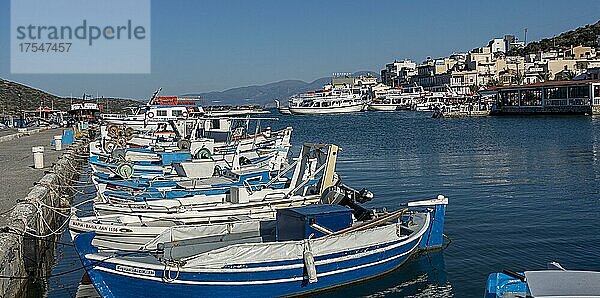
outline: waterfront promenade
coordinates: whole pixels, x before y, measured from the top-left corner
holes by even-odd
[[[33,133],[30,135],[6,141],[0,142],[0,175],[3,179],[0,179],[0,214],[3,214],[16,205],[17,201],[26,197],[36,182],[40,180],[45,174],[45,170],[51,167],[61,155],[63,151],[55,151],[51,143],[53,136],[62,134],[62,129],[58,128]],[[32,147],[37,146],[44,146],[44,169],[34,169]],[[6,224],[9,220],[8,216],[0,216],[0,225]],[[62,146],[64,150],[66,146]]]

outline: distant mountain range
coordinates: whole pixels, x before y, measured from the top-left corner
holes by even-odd
[[[332,77],[323,77],[310,82],[306,82],[299,80],[287,80],[261,85],[256,85],[234,88],[218,92],[194,93],[183,94],[183,96],[196,96],[204,98],[207,105],[250,105],[273,106],[275,98],[284,101],[292,95],[308,91],[321,89],[326,84],[331,83]],[[360,71],[352,74],[353,77],[364,75],[368,75],[379,78],[379,74],[371,71]]]

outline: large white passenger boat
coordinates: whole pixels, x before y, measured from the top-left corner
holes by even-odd
[[[421,112],[432,112],[441,109],[443,109],[446,104],[445,97],[440,95],[432,95],[426,97],[422,99],[422,101],[415,106],[415,110]]]
[[[359,112],[365,110],[367,103],[366,97],[362,93],[360,89],[351,89],[333,88],[331,89],[327,89],[309,92],[293,96],[289,100],[288,104],[289,110],[292,114],[318,114],[341,113]]]
[[[415,106],[420,99],[423,92],[423,87],[416,85],[418,86],[409,86],[401,88],[393,88],[388,90],[383,96],[376,98],[368,104],[368,109],[374,111],[385,111],[408,110]]]

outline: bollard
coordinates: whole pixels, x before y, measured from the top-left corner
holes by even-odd
[[[44,160],[43,156],[44,148],[43,146],[38,146],[40,147],[32,147],[33,156],[34,160],[34,168],[36,169],[40,169],[44,168]]]
[[[57,151],[61,151],[62,149],[62,135],[57,135],[59,136],[54,136],[54,142],[55,150]]]

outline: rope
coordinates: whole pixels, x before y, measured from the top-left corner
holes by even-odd
[[[0,212],[0,217],[4,217],[3,216],[11,213],[17,206],[18,205],[15,205],[13,206],[7,210],[1,213]]]
[[[31,230],[28,226],[29,223],[22,217],[17,218],[23,223],[23,230],[19,230],[18,228],[12,227],[5,227],[14,230],[21,233],[21,236],[27,235],[36,238],[46,238],[51,236],[56,235],[62,234],[62,230],[66,227],[70,220],[71,215],[66,215],[59,212],[51,209],[54,212],[65,217],[66,217],[64,221],[57,230],[53,230],[52,228],[45,219],[41,210],[36,204],[29,202],[22,202],[28,204],[36,208],[36,212],[41,219],[43,223],[50,232],[49,234],[41,235],[34,234],[27,231],[28,229]]]
[[[70,217],[70,215],[64,214],[59,212],[59,210],[71,210],[70,208],[58,207],[51,206],[44,203],[40,201],[37,202],[37,203],[51,210],[64,217]]]
[[[449,241],[444,245],[443,245],[442,249],[444,249],[444,250],[448,247],[449,247],[452,242],[452,239],[447,235],[443,233],[442,235],[444,239],[445,238]]]
[[[8,226],[5,226],[0,228],[0,233],[4,233],[16,235],[21,237],[25,236],[24,235],[11,230],[12,228]],[[74,247],[74,244],[71,243],[58,241],[45,238],[36,238],[39,240],[62,245]]]

